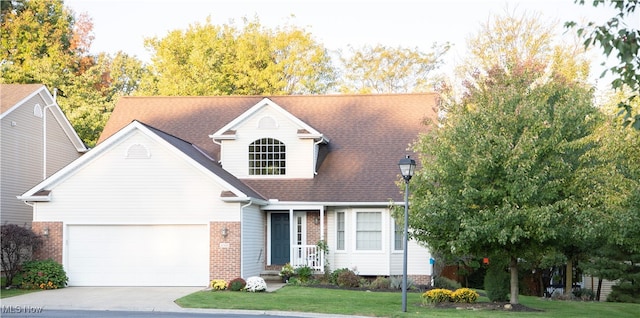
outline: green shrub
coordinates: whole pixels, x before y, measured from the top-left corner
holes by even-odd
[[[504,301],[508,300],[508,296],[510,292],[510,277],[508,273],[500,266],[490,266],[488,267],[484,282],[484,286],[487,296],[490,301]]]
[[[231,291],[240,291],[244,289],[246,285],[246,281],[244,279],[240,278],[235,278],[229,282],[228,287]]]
[[[341,269],[337,269],[331,273],[331,275],[329,281],[331,284],[338,285],[338,278],[340,274],[346,271],[351,271],[347,268],[339,268]]]
[[[339,275],[337,279],[337,285],[341,287],[354,288],[355,288],[359,287],[360,283],[359,277],[352,271],[350,270],[346,270],[348,271],[342,271]]]
[[[436,304],[444,302],[448,302],[451,300],[452,292],[451,290],[447,289],[437,288],[439,289],[432,289],[422,294],[423,302],[427,304]]]
[[[634,284],[628,281],[625,281],[613,286],[612,287],[612,291],[607,297],[606,301],[609,302],[640,303],[640,284]]]
[[[451,294],[451,299],[453,302],[462,303],[472,303],[476,301],[478,299],[479,295],[477,292],[468,288],[460,288],[456,290]]]
[[[50,259],[47,260],[31,261],[23,263],[21,273],[21,288],[26,289],[56,289],[65,287],[68,281],[68,278],[64,270],[62,265]]]
[[[310,281],[313,275],[313,270],[308,266],[302,266],[295,269],[295,274],[298,279],[301,283],[306,283]]]
[[[371,281],[370,288],[373,289],[389,289],[390,287],[391,282],[389,278],[385,277],[377,277],[372,283]]]
[[[573,295],[581,300],[586,301],[593,301],[595,298],[595,293],[592,289],[584,288],[579,288],[572,291]]]
[[[391,276],[390,279],[390,288],[393,289],[402,289],[402,282],[403,276]],[[407,277],[407,290],[409,290],[415,288],[413,279],[409,277]]]
[[[461,288],[461,284],[458,282],[452,279],[443,276],[439,276],[434,279],[434,287],[436,288],[440,288],[452,290],[452,291]]]

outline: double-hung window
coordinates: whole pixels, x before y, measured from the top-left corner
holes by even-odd
[[[337,212],[336,215],[336,226],[337,228],[336,241],[337,247],[336,245],[336,250],[345,250],[345,212]]]
[[[382,212],[356,212],[356,250],[382,250]]]

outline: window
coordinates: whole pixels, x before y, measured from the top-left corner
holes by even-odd
[[[357,212],[356,219],[356,250],[381,250],[382,235],[381,212]]]
[[[255,141],[249,145],[249,175],[284,175],[286,171],[286,148],[284,144],[278,140],[271,138],[264,138]]]
[[[402,225],[397,222],[394,222],[394,250],[403,250],[403,246],[404,242],[403,239],[404,233],[404,229]]]
[[[336,239],[337,245],[336,249],[339,250],[345,250],[345,212],[337,212],[337,216],[336,214],[337,220],[336,219],[337,226],[337,235]]]

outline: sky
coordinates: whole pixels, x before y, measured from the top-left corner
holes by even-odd
[[[113,53],[120,51],[136,56],[146,62],[150,61],[150,53],[144,47],[144,38],[163,37],[171,30],[186,30],[190,24],[204,23],[209,16],[213,24],[227,24],[233,20],[257,17],[266,28],[292,24],[304,28],[329,50],[340,50],[347,51],[349,46],[356,47],[381,44],[386,46],[416,48],[428,53],[434,43],[450,42],[454,46],[444,57],[444,68],[450,68],[460,62],[466,51],[466,40],[476,32],[481,24],[487,22],[490,16],[501,15],[508,11],[531,14],[539,13],[541,18],[550,23],[557,22],[559,37],[567,31],[561,26],[567,21],[591,21],[602,23],[612,16],[614,11],[604,7],[594,8],[588,0],[586,5],[575,4],[573,0],[399,0],[323,0],[236,1],[222,0],[66,0],[64,4],[77,14],[86,13],[91,17],[94,24],[94,39],[91,51]],[[640,29],[640,12],[632,23]],[[593,65],[602,63],[603,58]]]

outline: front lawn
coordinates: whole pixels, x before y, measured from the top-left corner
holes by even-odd
[[[520,303],[528,307],[543,310],[539,312],[521,312],[479,311],[448,309],[437,309],[421,306],[421,300],[420,293],[409,292],[407,297],[408,309],[406,314],[401,311],[401,292],[369,292],[294,286],[286,286],[276,291],[269,293],[257,293],[222,291],[215,292],[207,291],[200,291],[178,299],[176,303],[183,307],[193,308],[237,309],[312,312],[331,314],[356,315],[386,317],[503,317],[511,316],[526,317],[623,317],[635,318],[640,310],[640,304],[605,303],[601,302],[555,301],[527,296],[520,296]],[[478,301],[487,301],[486,297],[481,297]]]
[[[14,288],[10,289],[6,289],[4,287],[0,288],[0,299],[2,298],[6,298],[16,296],[39,291],[41,290],[33,290]]]

